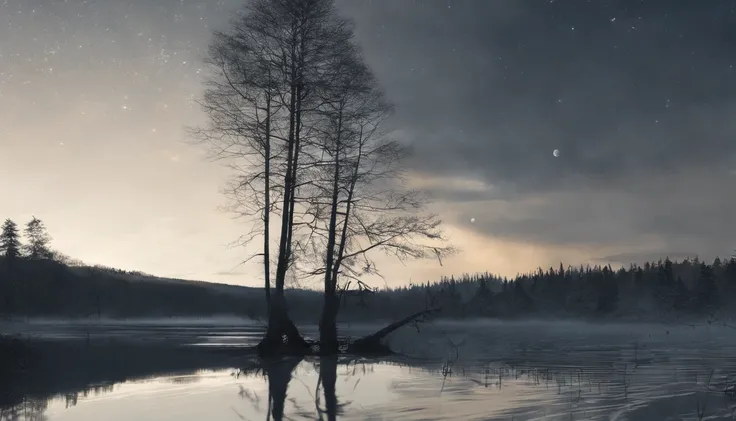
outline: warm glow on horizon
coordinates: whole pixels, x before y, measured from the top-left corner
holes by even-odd
[[[395,110],[386,127],[390,135],[413,148],[414,155],[407,163],[407,185],[426,190],[462,253],[440,266],[431,260],[402,264],[380,258],[387,285],[481,270],[508,276],[562,261],[574,265],[621,254],[633,261],[670,254],[726,255],[734,249],[736,200],[725,194],[733,184],[733,103],[722,89],[735,74],[725,54],[698,54],[700,73],[686,76],[696,88],[683,93],[673,88],[686,77],[675,71],[649,81],[644,75],[661,74],[659,66],[690,73],[690,50],[657,51],[657,55],[619,56],[632,47],[636,33],[617,34],[622,20],[603,22],[612,28],[595,44],[617,46],[605,51],[574,42],[585,30],[580,24],[541,36],[514,29],[539,11],[520,5],[511,8],[504,2],[479,5],[425,5],[422,19],[408,3],[337,1],[341,13],[355,20],[355,38]],[[214,31],[226,29],[230,15],[243,1],[177,2],[163,6],[148,2],[29,2],[15,0],[0,2],[0,162],[0,218],[12,218],[21,225],[34,214],[46,223],[55,249],[84,262],[172,277],[259,286],[258,264],[239,265],[251,252],[227,246],[251,228],[218,208],[227,203],[220,192],[230,172],[220,163],[208,161],[203,148],[189,144],[184,128],[207,121],[194,100],[201,96],[207,68],[202,61]],[[463,26],[467,31],[428,32],[425,20]],[[614,66],[631,66],[625,77],[611,71]],[[585,78],[577,60],[586,57]],[[694,43],[709,34],[692,33]],[[569,58],[549,62],[552,53]],[[704,41],[703,50],[716,47]],[[699,100],[687,97],[697,91]]]

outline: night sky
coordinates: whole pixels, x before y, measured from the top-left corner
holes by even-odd
[[[397,111],[390,123],[394,135],[413,145],[415,154],[408,165],[414,185],[428,189],[460,254],[441,267],[434,262],[384,263],[383,272],[389,284],[422,281],[444,274],[483,271],[512,275],[542,266],[604,262],[618,264],[664,257],[731,255],[736,242],[736,1],[472,0],[339,0],[341,14],[356,21],[356,39]],[[205,159],[205,151],[188,143],[184,128],[205,121],[195,101],[202,92],[203,56],[213,30],[227,29],[228,18],[243,2],[236,0],[0,0],[0,217],[23,223],[33,215],[45,220],[57,249],[84,261],[169,276],[233,283],[257,284],[256,265],[236,267],[246,252],[226,245],[248,229],[217,208],[226,203],[220,192],[228,170]]]

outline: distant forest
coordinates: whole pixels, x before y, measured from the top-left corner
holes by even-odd
[[[397,288],[363,289],[342,297],[340,318],[345,321],[369,321],[397,318],[409,312],[435,306],[442,308],[441,317],[452,318],[490,317],[507,318],[544,317],[635,321],[726,320],[736,313],[736,257],[726,260],[716,259],[711,263],[701,262],[697,258],[680,261],[665,260],[615,270],[609,265],[549,268],[507,279],[487,273],[446,278]],[[87,266],[49,248],[50,239],[41,220],[34,218],[25,225],[23,236],[14,221],[6,220],[0,234],[0,317],[131,318],[231,315],[260,319],[264,318],[266,310],[262,289],[164,278],[99,266]],[[287,293],[292,318],[303,323],[318,322],[314,309],[321,305],[321,294],[315,290],[291,289]]]
[[[146,317],[207,316],[219,314],[254,316],[265,310],[260,289],[154,277],[140,272],[125,271],[102,266],[88,266],[51,249],[48,245],[51,239],[41,221],[35,218],[25,226],[25,242],[21,243],[21,234],[17,225],[9,219],[4,222],[0,236],[0,317],[49,317],[94,318],[102,317],[119,318]]]

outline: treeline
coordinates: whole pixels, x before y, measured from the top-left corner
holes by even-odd
[[[0,317],[7,317],[120,318],[145,317],[205,316],[225,314],[248,316],[252,312],[256,312],[262,307],[260,294],[222,294],[206,284],[184,283],[171,284],[155,280],[131,278],[127,275],[98,269],[93,267],[73,268],[52,260],[34,261],[24,258],[17,261],[12,271],[0,271]]]
[[[736,258],[724,261],[717,257],[711,264],[695,258],[677,262],[667,259],[615,270],[609,265],[549,268],[507,279],[488,274],[466,275],[457,280],[453,277],[436,282],[376,292],[344,306],[345,317],[384,317],[433,305],[442,307],[442,317],[462,318],[476,317],[520,318],[524,317],[597,318],[620,320],[671,321],[679,319],[695,319],[724,320],[736,313]]]
[[[548,268],[508,279],[486,273],[444,278],[437,281],[392,288],[376,289],[364,288],[341,295],[341,321],[367,321],[397,318],[407,313],[430,307],[442,307],[441,317],[450,318],[490,317],[515,318],[548,316],[564,318],[604,318],[626,320],[668,320],[696,318],[726,318],[736,313],[736,259],[716,259],[710,264],[696,258],[680,261],[662,260],[615,270],[610,265]],[[95,266],[86,266],[49,248],[50,238],[42,221],[35,217],[25,225],[23,242],[17,224],[7,219],[0,235],[0,317],[109,317],[116,318],[233,315],[264,320],[266,312],[262,289],[158,278],[138,272]],[[321,303],[320,292],[294,289],[286,291],[291,317],[302,323],[318,322],[313,309]]]
[[[109,318],[158,317],[232,315],[247,317],[261,317],[266,311],[261,289],[153,277],[136,271],[127,271],[100,266],[87,266],[79,261],[67,257],[49,247],[50,238],[42,221],[34,217],[26,226],[22,236],[17,224],[11,220],[5,220],[0,235],[0,318],[22,317]],[[294,294],[305,294],[295,290]],[[317,297],[318,293],[308,293]]]
[[[736,313],[736,260],[716,260],[709,265],[696,259],[674,262],[667,260],[615,270],[608,266],[549,269],[507,279],[488,274],[476,274],[395,288],[367,289],[341,297],[341,321],[365,322],[398,318],[403,314],[431,307],[442,307],[441,318],[463,318],[486,317],[510,318],[553,317],[562,318],[658,321],[697,318],[724,319]],[[202,282],[181,281],[175,282],[97,267],[71,267],[53,260],[32,260],[26,257],[17,258],[12,273],[7,270],[6,257],[0,257],[3,269],[0,273],[0,315],[22,317],[63,317],[74,318],[201,317],[229,315],[265,320],[266,308],[260,288],[228,287]],[[287,290],[290,313],[296,322],[312,324],[318,322],[313,310],[322,301],[319,291]]]

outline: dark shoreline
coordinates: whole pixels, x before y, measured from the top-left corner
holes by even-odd
[[[174,340],[151,342],[131,340],[97,339],[89,341],[82,339],[65,340],[29,339],[0,335],[0,407],[8,407],[20,403],[23,399],[38,398],[77,392],[93,385],[102,385],[122,382],[134,378],[143,378],[175,372],[190,372],[206,369],[222,369],[236,367],[248,359],[249,354],[241,348],[223,347],[212,348],[187,346],[184,342]]]

